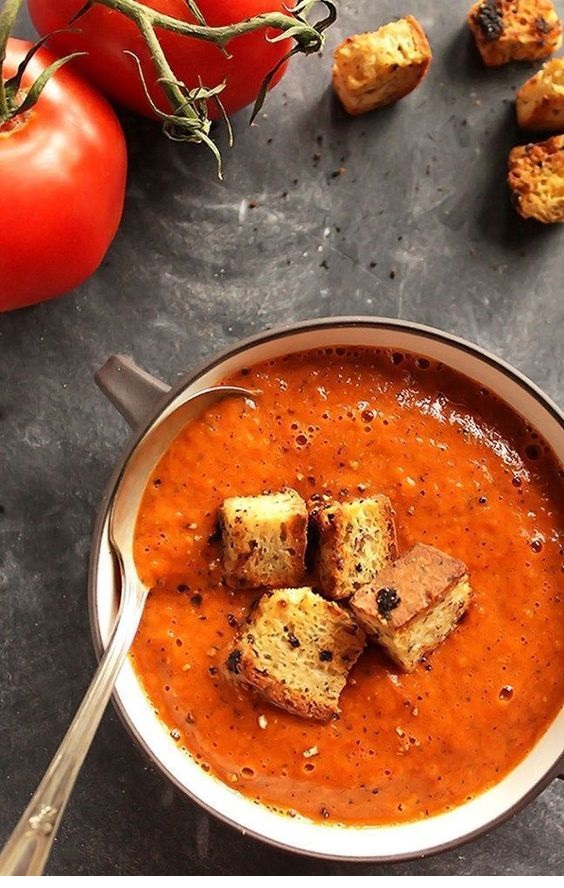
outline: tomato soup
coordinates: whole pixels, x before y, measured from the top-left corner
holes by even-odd
[[[223,401],[186,427],[161,459],[145,492],[137,523],[135,553],[139,575],[152,588],[132,653],[134,666],[157,713],[177,742],[210,772],[249,797],[286,812],[339,823],[380,824],[420,819],[459,805],[497,782],[525,756],[557,714],[564,696],[562,641],[562,470],[548,446],[512,410],[472,381],[427,358],[376,350],[335,348],[292,355],[246,369],[224,381],[261,392],[255,406],[238,398]],[[218,507],[226,496],[252,494],[293,486],[306,500],[317,491],[344,501],[381,492],[389,496],[395,509],[400,553],[419,541],[433,545],[466,562],[475,594],[467,615],[450,636],[410,674],[404,674],[375,646],[368,647],[351,673],[341,697],[341,718],[325,724],[300,719],[230,685],[220,670],[226,648],[259,592],[229,590],[222,581],[221,551],[216,532]]]

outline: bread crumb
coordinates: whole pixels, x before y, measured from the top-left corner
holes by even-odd
[[[467,569],[464,564],[432,546],[418,543],[399,558],[379,572],[371,586],[356,591],[351,600],[352,610],[369,636],[375,636],[393,660],[407,672],[411,672],[424,655],[439,645],[455,627],[468,606],[472,595]]]
[[[544,223],[564,222],[564,135],[557,135],[543,142],[529,144],[513,148],[509,156],[508,184],[514,205],[518,213],[525,218],[533,218]]]
[[[305,503],[295,490],[288,488],[279,492],[246,497],[230,497],[223,502],[219,514],[223,548],[224,581],[232,588],[248,588],[290,586],[303,580],[308,515]]]
[[[265,715],[261,714],[262,715],[259,715],[257,720],[259,728],[265,730],[268,725],[268,721]]]
[[[242,687],[253,689],[272,704],[300,716],[326,721],[339,716],[338,702],[349,672],[365,647],[365,636],[347,612],[333,602],[327,601],[308,587],[296,589],[278,589],[264,593],[226,651],[223,668],[226,679]]]
[[[377,31],[349,36],[337,47],[334,56],[335,61],[332,72],[333,86],[348,114],[357,115],[379,108],[397,101],[415,89],[427,72],[432,56],[427,38],[419,22],[411,15],[381,26]]]
[[[485,65],[490,67],[504,65],[511,61],[528,61],[546,58],[562,45],[562,28],[552,0],[478,0],[468,12],[468,22]]]
[[[346,599],[361,588],[370,588],[377,573],[395,558],[397,553],[397,543],[394,522],[394,513],[388,496],[379,495],[343,503],[330,500],[326,504],[312,503],[310,516],[319,533],[318,567],[320,584],[326,596],[333,599]]]
[[[308,749],[304,750],[303,755],[304,758],[310,758],[318,755],[319,754],[319,750],[317,746],[313,746]]]

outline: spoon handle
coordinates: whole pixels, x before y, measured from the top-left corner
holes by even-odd
[[[0,854],[0,876],[42,874],[67,803],[79,772],[112,692],[115,681],[137,631],[147,593],[135,577],[127,581],[122,573],[122,597],[116,622],[109,642],[83,700],[68,730],[36,791]]]

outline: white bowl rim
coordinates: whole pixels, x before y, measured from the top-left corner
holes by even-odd
[[[417,333],[426,338],[444,343],[466,352],[499,370],[524,389],[564,428],[564,411],[531,380],[503,359],[480,346],[458,336],[434,327],[405,320],[374,316],[337,316],[299,321],[271,328],[240,340],[201,363],[193,370],[186,373],[158,399],[141,424],[128,439],[117,461],[102,497],[93,533],[88,576],[88,594],[89,618],[93,644],[97,658],[101,656],[103,647],[98,616],[96,581],[103,532],[111,502],[117,483],[138,441],[172,401],[185,389],[197,382],[200,377],[229,359],[255,346],[290,337],[307,331],[348,329],[361,327],[376,330],[398,330]],[[386,855],[348,855],[306,851],[242,826],[236,821],[194,795],[153,753],[143,736],[132,723],[122,700],[114,693],[112,702],[124,726],[139,747],[141,754],[179,790],[208,813],[244,835],[248,835],[274,847],[297,855],[344,862],[373,862],[384,863],[420,859],[457,848],[492,830],[523,809],[557,777],[564,777],[564,750],[548,769],[526,793],[499,815],[454,839],[417,851]]]

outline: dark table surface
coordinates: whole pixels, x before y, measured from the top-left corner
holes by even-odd
[[[44,771],[83,694],[94,667],[86,603],[87,563],[95,510],[128,429],[93,385],[92,373],[112,351],[130,354],[149,371],[168,380],[243,336],[297,319],[340,314],[386,315],[431,324],[475,341],[505,358],[557,399],[562,378],[564,229],[522,222],[509,205],[504,178],[507,152],[522,136],[514,126],[513,91],[531,73],[528,65],[488,71],[480,63],[463,22],[469,1],[416,0],[399,6],[392,0],[345,3],[323,59],[297,59],[251,130],[246,112],[234,118],[236,146],[225,154],[225,182],[216,180],[212,160],[205,151],[168,142],[150,122],[122,114],[130,150],[129,183],[124,221],[101,269],[84,285],[63,299],[0,317],[0,837],[4,842]],[[438,857],[396,865],[345,865],[294,857],[244,837],[199,810],[145,763],[110,707],[84,765],[48,867],[51,874],[556,874],[562,871],[564,842],[563,785],[552,784],[525,810],[487,836]],[[345,117],[329,88],[330,51],[345,34],[370,29],[404,11],[418,15],[435,49],[431,72],[420,88],[396,107],[358,119]],[[24,16],[17,34],[33,33]]]

